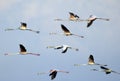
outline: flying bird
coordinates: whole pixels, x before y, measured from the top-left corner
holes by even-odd
[[[93,55],[90,55],[88,59],[88,63],[86,64],[74,64],[74,66],[78,66],[85,65],[98,65],[103,66],[107,66],[107,65],[95,63]]]
[[[64,33],[62,33],[63,35],[68,36],[72,36],[72,35],[82,38],[84,38],[84,36],[77,35],[72,33],[62,24],[61,25],[61,29],[62,29]],[[58,34],[56,33],[49,33],[52,34]]]
[[[77,14],[72,13],[74,12],[69,12],[69,19],[55,19],[55,21],[85,21],[81,19],[80,18]]]
[[[40,31],[38,31],[27,28],[27,23],[21,22],[21,26],[19,28],[15,29],[10,29],[12,28],[5,29],[5,31],[16,30],[26,30],[31,31],[36,33],[40,33]]]
[[[65,45],[62,45],[58,46],[47,46],[47,48],[51,48],[58,49],[62,49],[62,53],[66,53],[68,49],[73,49],[77,51],[80,49],[76,48],[72,48],[71,46]]]
[[[5,53],[5,55],[19,55],[17,54],[24,55],[30,54],[33,55],[40,56],[40,54],[33,53],[27,52],[26,48],[21,44],[19,44],[20,50],[20,52],[16,53]]]
[[[112,70],[112,69],[107,68],[103,66],[100,66],[101,70],[96,69],[92,69],[90,70],[96,71],[105,72],[105,74],[110,74],[112,72],[113,73],[120,74],[120,73],[117,72]]]
[[[89,21],[87,23],[87,27],[90,27],[96,19],[108,21],[110,20],[106,18],[99,18],[93,15],[90,15],[88,19],[85,21]]]
[[[39,74],[37,75],[44,74],[48,74],[49,72],[49,76],[51,77],[51,80],[54,80],[56,77],[58,72],[66,73],[70,73],[67,71],[65,71],[56,69],[52,69],[48,72],[37,73]]]
[[[74,21],[79,20],[79,16],[71,12],[69,12],[70,15],[69,20]]]

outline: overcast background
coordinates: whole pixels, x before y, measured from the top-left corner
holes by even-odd
[[[94,68],[99,69],[99,67],[95,66],[85,66],[75,67],[74,64],[80,64],[87,63],[89,55],[93,53],[96,63],[108,64],[108,67],[116,71],[120,72],[120,22],[119,24],[120,18],[120,11],[119,0],[52,0],[42,0],[44,1],[38,0],[0,0],[0,81],[50,81],[49,74],[41,75],[37,75],[38,72],[47,72],[51,69],[56,68],[60,70],[65,70],[70,72],[69,74],[59,73],[58,74],[54,81],[95,81],[99,80],[104,81],[120,81],[120,75],[112,73],[107,75],[102,72],[96,72],[89,70]],[[88,29],[86,26],[87,22],[67,22],[65,21],[58,22],[53,19],[59,18],[64,19],[68,19],[70,11],[80,16],[81,19],[87,19],[91,14],[99,17],[108,18],[110,19],[109,23],[108,21],[96,20]],[[84,40],[78,37],[72,36],[67,37],[62,35],[49,35],[50,32],[57,32],[61,33],[62,31],[60,25],[63,24],[72,32],[76,34],[85,36]],[[8,56],[4,56],[4,54],[10,52],[10,53],[19,52],[19,44],[23,44],[29,52],[39,53],[41,54],[39,57],[31,55],[22,55]],[[61,53],[61,50],[46,49],[47,46],[52,45],[61,45],[66,44],[74,47],[79,48],[79,51],[69,50],[64,54]],[[20,26],[20,22],[26,22],[29,28],[36,30],[40,30],[40,35],[29,31],[22,31],[18,30],[14,31],[4,31],[5,29],[10,28],[17,28]]]

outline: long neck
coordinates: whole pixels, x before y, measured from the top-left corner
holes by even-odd
[[[47,46],[47,48],[54,48],[54,46]]]
[[[63,70],[57,72],[69,73],[68,71],[61,71]]]
[[[73,34],[71,35],[77,36],[81,38],[84,38],[84,36],[76,35],[77,34]]]
[[[26,53],[29,54],[37,56],[40,56],[40,54],[32,53]]]
[[[21,53],[6,53],[3,55],[8,55],[9,56],[13,55],[17,55]]]
[[[105,18],[95,18],[97,19],[109,21],[109,19]]]

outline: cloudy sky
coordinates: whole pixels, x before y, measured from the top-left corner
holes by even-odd
[[[108,67],[116,71],[120,72],[120,44],[119,46],[120,38],[120,25],[119,21],[120,17],[120,11],[119,0],[90,0],[92,1],[84,0],[57,0],[53,1],[49,0],[42,0],[44,1],[38,0],[0,0],[0,38],[0,81],[50,81],[49,74],[37,75],[38,72],[47,72],[51,69],[55,68],[61,70],[69,71],[69,74],[59,73],[54,80],[57,81],[67,81],[65,80],[74,81],[79,81],[81,80],[86,81],[90,80],[91,81],[99,80],[106,81],[120,81],[120,75],[112,73],[108,75],[102,72],[94,72],[90,70],[94,68],[101,69],[97,66],[85,66],[75,67],[74,64],[80,64],[87,63],[89,54],[93,54],[95,59],[96,63],[108,64]],[[69,15],[69,12],[73,12],[80,16],[81,19],[87,19],[91,15],[95,15],[98,17],[108,18],[111,20],[109,21],[96,20],[91,27],[87,28],[86,26],[87,22],[80,22],[58,21],[54,21],[54,19],[59,18],[64,19],[68,19]],[[60,25],[63,24],[72,31],[70,32],[80,35],[82,35],[86,38],[82,39],[78,37],[72,36],[67,37],[62,35],[49,35],[50,32],[57,32],[62,33]],[[69,50],[64,54],[61,53],[61,50],[47,49],[46,47],[50,45],[61,45],[66,44],[74,47],[79,48],[79,51]],[[4,56],[5,53],[15,53],[19,52],[19,44],[23,44],[29,52],[39,53],[41,54],[39,57],[31,55],[22,55]],[[22,31],[18,30],[14,31],[5,31],[5,29],[10,28],[16,28],[20,27],[20,22],[26,22],[29,28],[40,31],[40,33],[38,34],[28,31]]]

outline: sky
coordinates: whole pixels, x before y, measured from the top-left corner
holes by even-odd
[[[119,43],[120,39],[120,25],[119,21],[120,17],[120,11],[119,0],[90,0],[92,1],[84,0],[53,0],[55,1],[46,0],[40,1],[42,0],[0,0],[0,38],[0,81],[50,81],[49,73],[42,75],[37,75],[38,72],[49,72],[49,70],[55,68],[61,70],[69,71],[69,74],[62,73],[58,73],[58,74],[54,81],[81,81],[79,80],[85,81],[89,81],[87,80],[93,81],[97,80],[108,81],[120,81],[120,75],[112,73],[107,75],[102,72],[94,72],[89,69],[100,69],[100,66],[83,66],[75,67],[74,64],[83,64],[88,62],[88,58],[91,53],[94,57],[96,63],[100,63],[109,65],[107,67],[112,69],[120,73],[120,65],[119,61],[120,53],[120,47]],[[91,15],[96,15],[97,17],[108,18],[111,20],[109,21],[96,20],[88,29],[86,26],[88,22],[54,21],[55,18],[68,19],[69,17],[69,12],[72,12],[80,16],[81,19],[87,19]],[[26,47],[27,51],[35,53],[40,53],[40,56],[26,55],[21,55],[5,56],[4,53],[15,53],[19,52],[19,44],[23,44]],[[83,35],[85,38],[81,38],[73,36],[55,35],[49,35],[50,32],[55,32],[62,33],[61,24],[65,25],[71,32],[79,35]],[[79,49],[79,51],[69,50],[65,54],[61,53],[61,50],[48,49],[45,47],[50,46],[62,45],[66,44]],[[20,22],[24,22],[27,23],[28,27],[35,30],[39,30],[41,33],[37,34],[33,32],[16,30],[14,31],[5,31],[5,29],[10,28],[16,28],[20,27]]]

